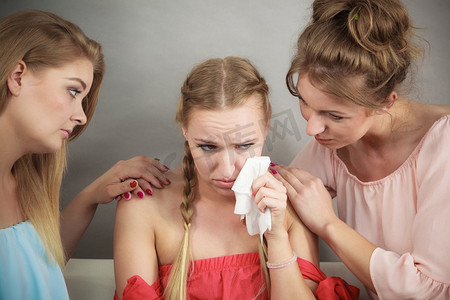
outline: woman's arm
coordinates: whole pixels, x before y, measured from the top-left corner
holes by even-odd
[[[291,244],[290,239],[286,225],[286,190],[281,182],[276,180],[271,174],[267,173],[254,181],[252,188],[255,193],[255,200],[260,210],[263,211],[267,208],[271,209],[272,224],[272,228],[264,234],[267,242],[268,250],[268,263],[276,265],[281,263],[290,261],[290,263],[280,268],[269,268],[271,284],[271,299],[315,299],[310,287],[308,286],[301,273],[296,262],[292,260],[295,251],[302,252],[295,255],[304,255],[313,260],[314,255],[309,251],[309,247],[295,243],[294,248]]]
[[[279,174],[277,178],[281,180],[287,189],[288,197],[294,208],[297,214],[307,227],[325,241],[338,256],[342,261],[363,283],[367,287],[374,291],[373,283],[370,274],[370,258],[376,246],[371,243],[337,217],[333,209],[332,200],[328,191],[320,179],[301,169],[284,167],[279,166],[275,168]]]
[[[164,173],[168,169],[163,165],[155,160],[145,156],[140,156],[124,161],[119,161],[110,169],[88,186],[69,203],[63,210],[61,214],[61,236],[67,259],[70,257],[93,218],[98,204],[106,204],[116,199],[120,199],[122,195],[126,193],[131,197],[131,192],[142,197],[135,196],[141,199],[144,195],[143,191],[151,189],[150,184],[160,188],[160,181],[165,179]]]
[[[153,199],[147,197],[141,200],[137,199],[133,199],[129,201],[120,200],[117,206],[114,231],[114,264],[117,298],[122,299],[124,290],[127,284],[127,280],[133,276],[138,274],[150,287],[159,277],[158,260],[155,248],[155,237],[153,223],[157,218],[153,214],[156,210],[152,204]]]

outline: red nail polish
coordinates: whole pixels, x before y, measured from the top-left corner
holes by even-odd
[[[278,166],[278,164],[271,162],[270,165],[271,167]]]
[[[168,179],[166,179],[167,184],[171,184],[171,181]]]
[[[165,165],[163,165],[168,171],[169,169],[169,167]]]
[[[274,175],[278,174],[278,172],[274,169],[270,169],[271,171]]]
[[[151,190],[149,189],[147,189],[146,192],[148,195],[152,196],[153,194]]]
[[[131,188],[135,188],[137,185],[138,184],[136,180],[135,180],[131,182],[130,185]]]
[[[128,200],[131,199],[131,194],[129,192],[125,192],[127,193],[124,193],[124,197]]]
[[[140,190],[137,194],[139,198],[143,199],[144,197],[144,195]]]
[[[160,181],[159,181],[161,189],[162,188],[164,187],[164,184]]]
[[[253,190],[252,191],[253,198],[255,195],[255,194]]]

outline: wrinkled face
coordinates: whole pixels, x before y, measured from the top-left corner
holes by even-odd
[[[261,155],[262,149],[267,131],[267,126],[262,117],[262,110],[255,105],[255,100],[252,97],[244,105],[236,108],[214,111],[199,109],[193,110],[188,126],[182,130],[189,144],[196,168],[196,173],[200,185],[205,185],[222,195],[228,196],[233,195],[231,188],[247,158]]]
[[[301,74],[298,79],[297,88],[300,95],[299,100],[302,115],[307,122],[306,131],[307,134],[314,137],[321,144],[331,149],[338,149],[354,143],[363,137],[369,131],[373,124],[374,119],[369,109],[333,95],[321,91],[313,86],[310,82],[307,74]]]
[[[17,134],[26,146],[25,152],[34,153],[53,153],[60,149],[63,141],[68,138],[75,126],[85,124],[87,120],[82,107],[82,101],[89,91],[93,80],[93,65],[88,59],[78,59],[61,67],[47,69],[33,74],[28,68],[21,77],[21,83],[20,92],[17,96],[12,98],[10,103],[15,110],[15,128]]]

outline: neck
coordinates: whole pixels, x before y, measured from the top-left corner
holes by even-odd
[[[410,121],[414,118],[410,100],[399,98],[389,110],[379,115],[374,115],[373,125],[367,133],[357,143],[369,148],[376,149],[380,149],[390,145],[392,143],[397,141],[399,136],[404,135],[408,131],[413,129]]]
[[[15,179],[12,173],[12,169],[17,160],[25,154],[20,145],[20,137],[15,134],[14,128],[11,127],[11,122],[8,121],[5,116],[0,114],[0,195],[0,228],[4,228],[18,222],[22,219],[18,205],[17,184]]]
[[[21,138],[16,132],[11,124],[6,118],[0,114],[0,159],[0,176],[4,177],[5,174],[9,175],[15,162],[21,157],[26,154],[25,150],[21,146]]]

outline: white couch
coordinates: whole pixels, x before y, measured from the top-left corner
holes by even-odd
[[[113,299],[115,289],[113,259],[70,259],[64,270],[64,274],[66,281],[69,294],[71,300],[109,300]],[[367,293],[362,285],[351,272],[347,269],[343,263],[339,262],[322,262],[320,266],[324,273],[328,276],[337,276],[342,278],[348,282],[360,288],[360,299],[368,299]]]

